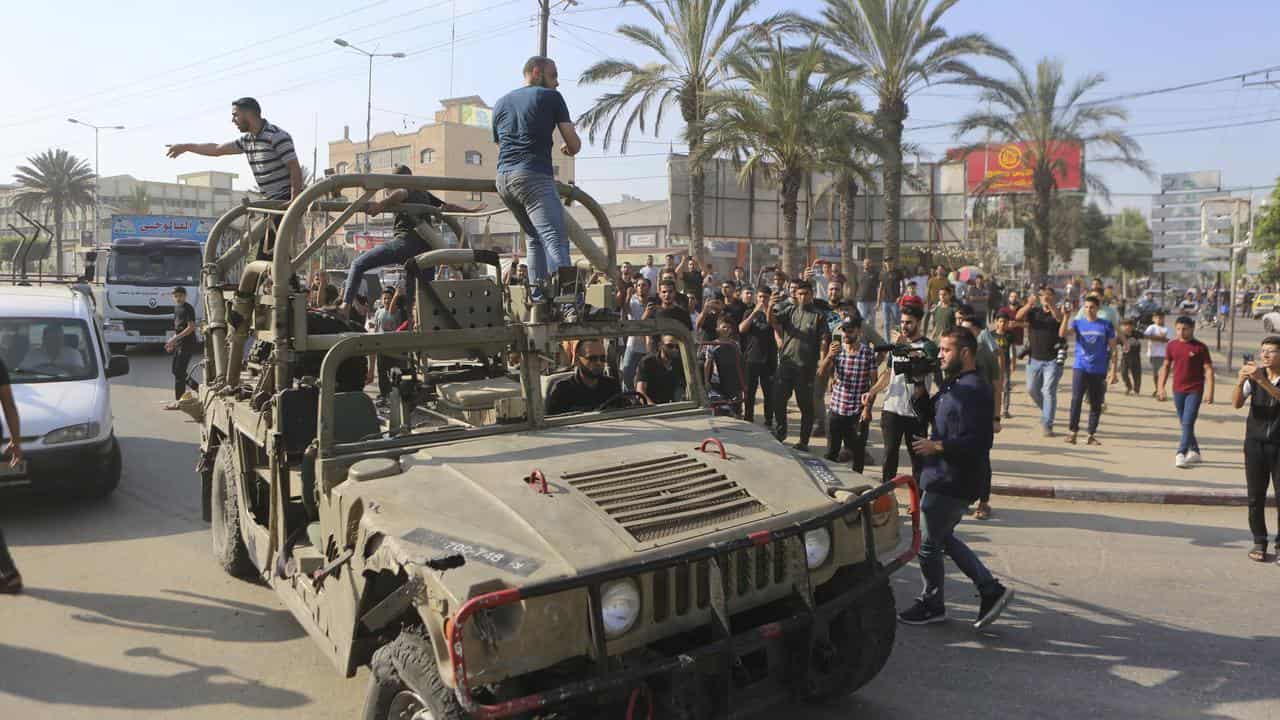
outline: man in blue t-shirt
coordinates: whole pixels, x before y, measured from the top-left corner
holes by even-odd
[[[535,56],[526,61],[523,71],[526,85],[500,98],[494,106],[492,127],[493,139],[499,146],[496,186],[499,195],[528,237],[528,256],[529,278],[534,287],[532,295],[535,301],[542,300],[541,284],[560,267],[570,265],[569,246],[562,203],[556,189],[552,160],[553,132],[558,128],[564,142],[560,151],[567,156],[577,155],[582,143],[576,132],[564,99],[558,91],[558,73],[555,63],[547,57]]]
[[[1117,334],[1114,324],[1099,315],[1101,300],[1096,294],[1085,297],[1083,308],[1084,318],[1072,318],[1065,314],[1058,334],[1065,340],[1073,331],[1076,336],[1068,442],[1074,445],[1077,441],[1083,397],[1088,394],[1090,408],[1087,443],[1094,446],[1102,444],[1095,437],[1103,407],[1110,363],[1110,354],[1116,343]]]

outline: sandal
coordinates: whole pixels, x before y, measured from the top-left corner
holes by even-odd
[[[1251,549],[1248,554],[1249,559],[1256,562],[1265,562],[1266,558],[1266,545],[1258,544]]]
[[[1100,446],[1103,444],[1093,435],[1089,435],[1087,439],[1087,445],[1093,445]]]
[[[1076,445],[1077,443],[1077,433],[1072,433],[1067,436],[1065,443]]]
[[[991,509],[988,503],[980,503],[975,511],[974,516],[975,520],[985,520],[990,518],[991,514]]]

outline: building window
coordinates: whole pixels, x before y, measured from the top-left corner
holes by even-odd
[[[468,201],[482,201],[484,195],[480,192],[470,192],[468,195]]]
[[[465,163],[468,165],[482,165],[483,160],[481,152],[472,150],[465,153]]]
[[[420,164],[431,164],[434,159],[434,149],[429,148],[427,149],[423,149],[420,153]]]
[[[346,162],[339,162],[336,167],[336,174],[347,174],[349,169],[349,164]]]

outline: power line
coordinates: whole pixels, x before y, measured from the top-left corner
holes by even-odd
[[[1077,106],[1090,106],[1159,95],[1183,91],[1236,79],[1243,81],[1247,76],[1273,71],[1280,70],[1280,66],[1272,66],[1263,69],[1233,74],[1212,79],[1153,89],[1120,94],[1096,100],[1080,102]],[[903,129],[915,132],[923,130],[955,126],[960,125],[962,121],[945,122],[912,127]]]

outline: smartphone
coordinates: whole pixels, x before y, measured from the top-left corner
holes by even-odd
[[[1251,353],[1243,353],[1242,355],[1243,363],[1248,364],[1252,363],[1254,360],[1254,355]]]

